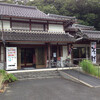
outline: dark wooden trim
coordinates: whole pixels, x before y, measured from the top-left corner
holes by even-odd
[[[59,46],[57,42],[57,59],[59,56]]]
[[[10,28],[12,28],[12,18],[10,18]]]
[[[49,31],[49,22],[47,20],[47,31]]]
[[[24,42],[28,42],[28,43],[46,43],[47,42],[48,43],[49,42],[49,43],[74,43],[74,42],[61,41],[61,42],[58,41],[17,41],[17,40],[16,41],[10,41],[10,40],[9,41],[7,40],[6,42],[14,42],[14,43],[19,42],[19,43],[22,42],[23,44]],[[63,45],[63,44],[62,44]],[[65,44],[64,45],[65,45]]]
[[[1,61],[1,44],[0,46],[0,63]]]
[[[10,19],[0,19],[1,20],[6,21],[10,21]]]
[[[28,23],[29,25],[30,21],[31,20],[28,21],[16,20],[12,20],[12,22],[21,23]]]
[[[59,20],[53,19],[41,18],[31,18],[27,17],[27,18],[26,17],[22,17],[12,16],[6,16],[6,15],[3,17],[10,18],[8,17],[17,18],[26,19],[39,20],[45,21],[49,21],[60,22],[66,22],[66,20]]]
[[[44,31],[46,31],[46,28],[44,23],[43,27],[44,25]]]
[[[41,44],[37,45],[37,44],[32,45],[34,44],[10,44],[6,46],[10,47],[14,47],[12,46],[23,48],[27,48],[25,47],[29,48],[33,48],[42,47],[46,45],[44,43],[43,45]]]
[[[48,24],[45,22],[30,22],[33,24]]]
[[[45,67],[47,67],[47,64],[46,66],[47,62],[47,45],[45,45]]]
[[[51,65],[51,61],[50,63],[51,59],[51,52],[50,47],[51,49],[50,43],[48,43],[48,56],[49,66],[48,66],[50,69]]]
[[[24,21],[19,19],[19,20],[12,19],[12,17],[10,17],[12,20],[12,22],[21,22],[26,23],[30,23],[30,21]],[[39,22],[31,21],[31,23],[40,24],[47,24],[47,22]],[[59,23],[55,22],[56,23],[50,22],[48,23],[53,24],[63,25],[63,23]],[[10,21],[10,19],[0,19],[1,20],[6,21]],[[36,20],[39,21],[41,20]],[[45,19],[44,21],[46,21]]]
[[[61,57],[63,57],[63,46],[61,46]]]
[[[63,31],[65,31],[64,24],[63,22]]]
[[[6,49],[7,48],[3,47],[3,52],[4,56],[2,57],[4,57],[3,62],[6,62]]]
[[[30,18],[29,25],[29,29],[31,32],[31,20]]]

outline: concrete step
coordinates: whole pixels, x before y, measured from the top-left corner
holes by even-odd
[[[58,71],[35,71],[37,72],[34,71],[32,72],[23,72],[13,73],[13,75],[17,77],[19,81],[20,80],[33,79],[37,79],[50,78],[60,78],[61,77]]]

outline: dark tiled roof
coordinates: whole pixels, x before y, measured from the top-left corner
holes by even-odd
[[[95,40],[100,40],[100,31],[93,31],[85,30],[80,31],[90,39]]]
[[[76,17],[66,16],[59,15],[53,14],[48,14],[48,16],[59,19],[72,20],[76,20]]]
[[[35,31],[31,32],[27,31],[5,31],[3,32],[4,36],[4,40],[7,41],[34,41],[49,42],[74,42],[75,41],[74,37],[73,37],[70,35],[66,33],[61,33],[57,32],[53,33],[49,32],[39,32]],[[0,31],[0,38],[2,34],[2,31]]]
[[[73,28],[77,28],[83,30],[95,30],[94,26],[89,26],[78,24],[73,24],[72,26]]]
[[[11,4],[0,3],[0,15],[7,16],[15,17],[28,18],[40,19],[51,20],[58,20],[59,22],[59,19],[54,18],[50,17],[41,11],[36,8],[38,7],[30,6],[25,6],[21,5]]]
[[[66,28],[65,31],[75,31],[76,32],[80,30],[87,30],[94,31],[95,30],[94,26],[89,26],[77,24],[73,24],[73,25]]]

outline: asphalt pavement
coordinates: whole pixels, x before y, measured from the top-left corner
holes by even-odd
[[[0,100],[100,100],[100,88],[90,88],[86,86],[85,86],[82,84],[73,82],[73,81],[62,79],[64,78],[52,78],[50,79],[41,79],[31,80],[17,81],[13,83],[9,84],[9,85],[5,93],[1,94],[0,95]]]

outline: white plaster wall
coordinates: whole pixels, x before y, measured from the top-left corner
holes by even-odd
[[[4,30],[5,29],[10,29],[10,21],[3,21]]]
[[[0,20],[0,29],[2,29],[2,25]]]
[[[68,56],[67,46],[63,46],[63,55],[62,60],[65,60]]]
[[[3,62],[4,58],[4,52],[3,51],[4,47],[1,46],[1,62]]]
[[[49,31],[52,32],[64,32],[63,25],[51,24],[49,24]]]
[[[1,45],[1,60],[0,65],[0,69],[4,69],[4,63],[3,62],[4,58],[4,54],[3,49],[4,49]]]
[[[11,29],[10,26],[10,21],[3,21],[3,28],[6,29]],[[0,20],[0,29],[2,29],[2,24]]]
[[[69,58],[71,59],[71,55],[72,54],[68,55],[68,53],[67,46],[63,46],[63,55],[61,59],[61,62],[66,59]],[[61,63],[61,66],[64,67],[63,63]],[[71,62],[71,61],[70,59],[70,64]]]

